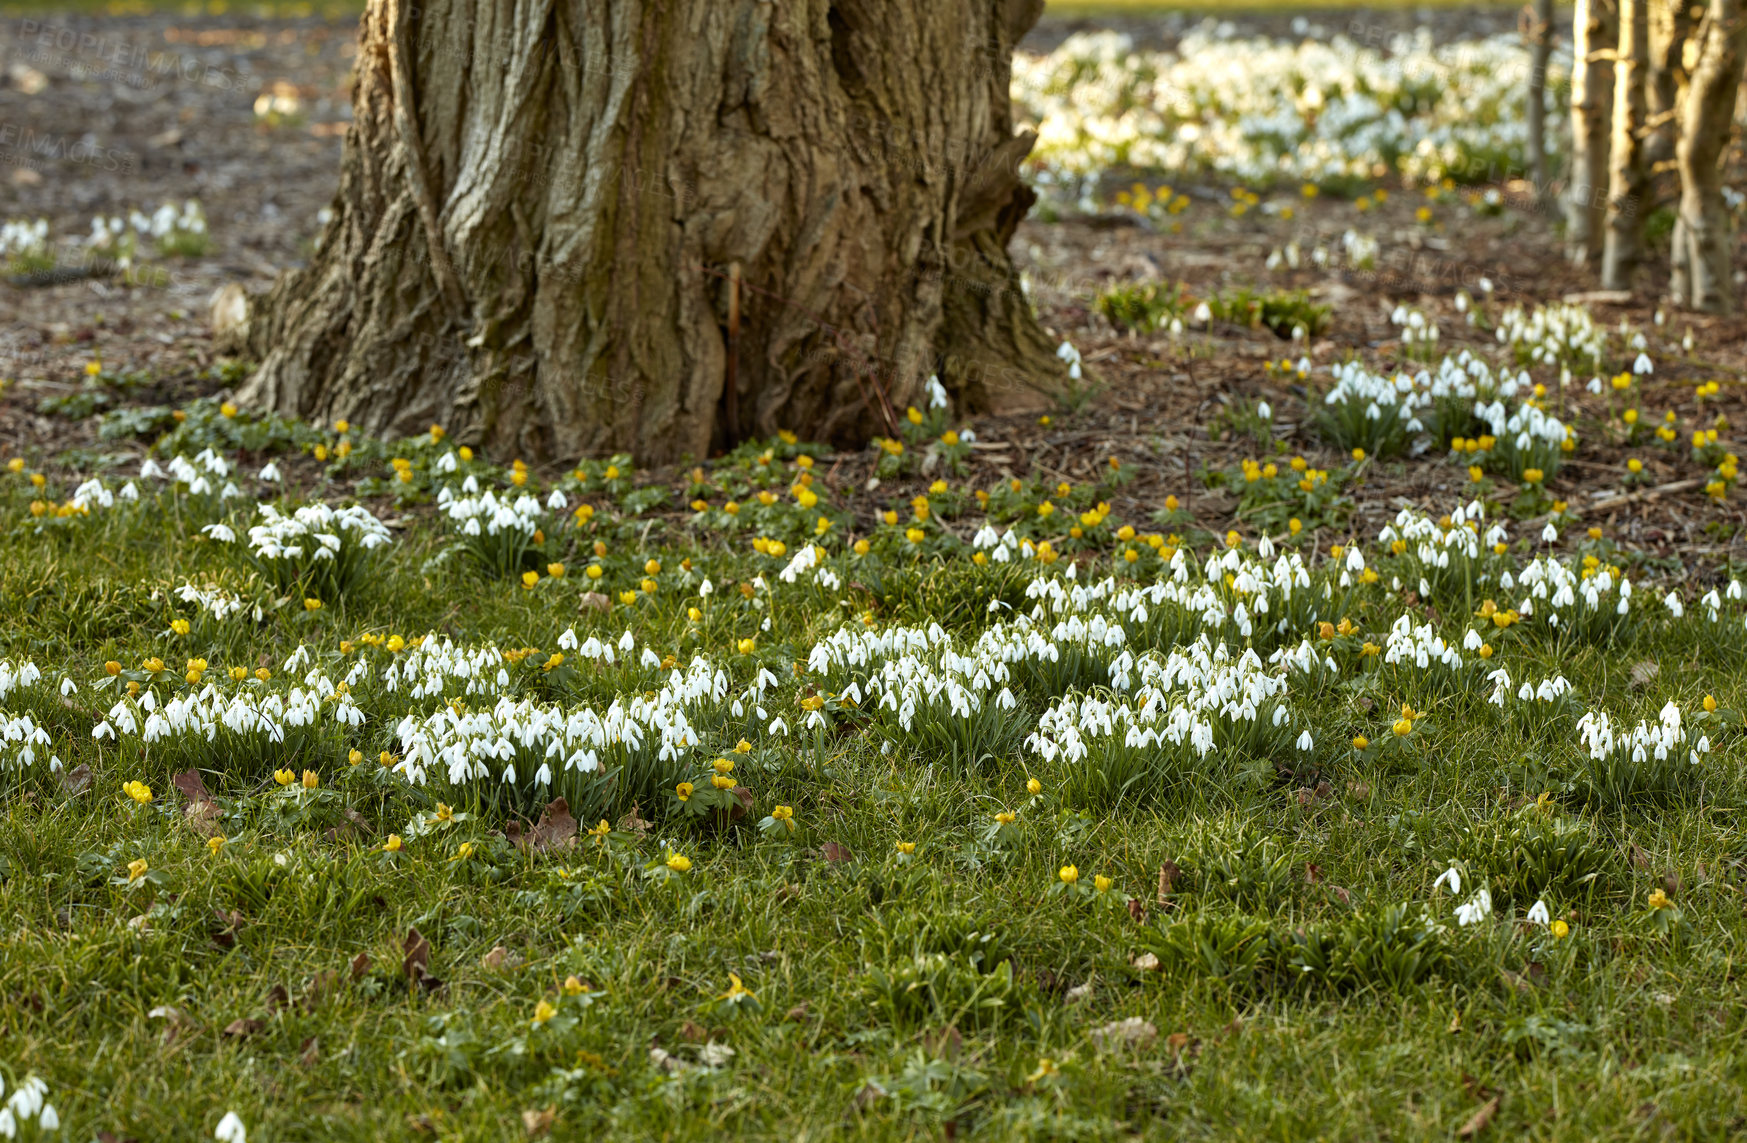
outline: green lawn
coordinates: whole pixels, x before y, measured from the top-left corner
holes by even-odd
[[[133,476],[142,497],[62,511],[76,481],[39,458],[0,478],[0,706],[17,735],[0,743],[1,1075],[42,1078],[70,1139],[206,1140],[228,1110],[259,1140],[597,1138],[1446,1138],[1478,1114],[1492,1139],[1722,1138],[1744,1123],[1742,805],[1740,602],[1710,620],[1691,589],[1677,619],[1634,553],[1584,538],[1564,558],[1624,567],[1640,583],[1624,617],[1603,602],[1513,615],[1540,528],[1437,569],[1419,547],[1360,544],[1370,576],[1330,552],[1345,531],[1312,526],[1285,550],[1306,569],[1296,584],[1248,541],[1203,576],[1225,521],[1099,513],[1121,490],[1121,469],[1069,488],[997,485],[986,511],[1064,556],[977,560],[964,544],[985,510],[945,464],[923,520],[910,500],[930,477],[891,474],[877,495],[832,492],[801,459],[825,451],[773,440],[745,448],[671,491],[634,488],[628,462],[528,480],[426,438],[389,445],[351,434],[223,415],[207,400],[176,426],[165,409],[135,414],[139,430],[175,429],[156,459],[248,449],[250,465],[197,487],[110,471],[111,494]],[[1194,670],[1286,682],[1256,718],[1202,711],[1216,747],[1122,746],[1091,731],[1085,761],[1026,746],[1049,708],[1076,696],[1129,709],[1145,665],[1118,691],[1127,655],[1159,663],[1204,635],[1235,660]],[[338,561],[248,555],[252,502],[218,496],[226,479],[252,494],[265,457],[279,456],[292,504],[358,489],[393,526],[391,544],[365,555],[346,530]],[[1620,733],[1672,701],[1716,749],[1699,761],[1590,757],[1576,733],[1582,710],[1608,711]],[[460,539],[430,501],[469,477],[507,497],[564,491],[564,504],[529,512],[540,531]],[[510,810],[541,814],[540,764],[551,763],[576,818],[541,847],[506,838]],[[1420,668],[1372,653],[1402,616],[1458,649],[1461,664]],[[558,730],[485,730],[563,711],[570,743],[590,742],[586,711],[609,719],[595,771],[566,770]],[[1034,601],[1031,581],[1063,592],[1113,576],[1126,586],[1178,583],[1178,599]],[[473,778],[428,761],[423,785],[404,779],[420,734],[473,748]],[[932,678],[966,687],[976,714],[922,690],[913,716],[876,700],[885,663],[894,695]],[[211,714],[214,703],[308,708],[283,736]],[[1568,677],[1571,699],[1490,702],[1496,668],[1518,682]],[[719,819],[718,757],[752,804],[740,821]],[[778,574],[821,533],[825,571]],[[671,757],[612,712],[677,734]],[[1464,927],[1454,909],[1485,888],[1494,912]],[[944,426],[924,423],[901,456],[910,464]],[[1267,656],[1303,645],[1306,658],[1283,677]],[[1072,627],[1091,618],[1126,629],[1121,642]],[[26,766],[24,716],[46,731]],[[1179,541],[1196,557],[1173,574],[1164,560]],[[1168,682],[1161,701],[1202,710]],[[1540,900],[1554,929],[1524,919]]]

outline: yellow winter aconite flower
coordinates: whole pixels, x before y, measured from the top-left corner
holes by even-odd
[[[619,600],[622,605],[627,606],[631,606],[635,604],[637,597],[637,592],[629,590],[624,590],[619,593]]]
[[[234,418],[238,412],[238,407],[232,402],[226,401],[221,404],[220,409],[221,415],[227,418]]]
[[[311,597],[303,599],[303,606],[308,611],[315,611],[321,609],[322,605],[322,600]]]
[[[474,852],[474,845],[471,841],[461,843],[456,852],[450,859],[452,861],[461,861],[470,858]]]
[[[355,749],[350,749],[347,756],[347,761],[349,765],[354,766],[360,764],[363,758],[362,751]]]
[[[524,588],[531,589],[539,582],[539,576],[537,572],[530,570],[522,573],[521,580]]]
[[[734,1002],[744,999],[756,999],[756,994],[744,985],[743,981],[737,974],[729,972],[730,985],[728,991],[720,995],[718,999]]]
[[[216,856],[220,850],[228,841],[225,837],[216,835],[208,839],[207,846],[211,855]]]
[[[695,788],[692,783],[682,781],[676,785],[675,789],[676,795],[681,802],[687,801],[693,793]]]
[[[1713,695],[1707,694],[1702,701],[1703,709],[1707,712],[1715,712],[1718,708],[1718,704]]]
[[[671,871],[682,874],[689,871],[692,867],[690,859],[678,853],[670,851],[665,861],[665,866]]]
[[[1010,825],[1015,821],[1017,816],[1015,812],[1009,811],[996,812],[994,816],[994,821],[1000,825]]]
[[[1031,795],[1036,796],[1042,792],[1042,784],[1036,777],[1030,777],[1027,781],[1027,790]]]
[[[301,779],[302,786],[306,789],[316,789],[319,785],[319,777],[316,771],[306,769],[302,772]]]
[[[1362,751],[1368,748],[1369,744],[1369,740],[1363,735],[1356,735],[1352,740],[1353,747],[1357,750]]]
[[[440,822],[447,822],[452,821],[454,816],[453,809],[447,803],[439,802],[434,815],[434,819]]]
[[[898,852],[905,855],[912,855],[916,848],[916,843],[907,841],[899,841],[894,844]]]
[[[557,1009],[548,1001],[542,999],[536,1006],[533,1018],[534,1025],[542,1025],[554,1018],[557,1014]]]
[[[128,864],[128,880],[130,884],[137,882],[145,876],[149,869],[148,862],[142,858],[138,858]]]
[[[124,793],[135,802],[141,804],[149,804],[153,799],[153,793],[150,787],[139,781],[133,780],[123,784],[122,788]]]
[[[737,641],[737,648],[740,654],[752,654],[755,649],[755,640],[751,638],[742,638]]]
[[[779,805],[772,809],[771,816],[773,820],[784,823],[791,831],[795,828],[793,824],[793,811],[791,806]]]
[[[1045,1057],[1039,1059],[1038,1067],[1027,1079],[1027,1083],[1034,1084],[1044,1079],[1059,1075],[1059,1067],[1053,1059]]]
[[[186,636],[190,630],[190,623],[185,619],[178,618],[171,621],[170,628],[174,633],[180,636]]]
[[[1569,926],[1565,920],[1561,919],[1557,919],[1550,924],[1549,929],[1552,936],[1556,939],[1564,939],[1569,933]]]
[[[1412,721],[1405,717],[1398,720],[1392,727],[1393,733],[1398,737],[1404,737],[1412,732],[1413,726]]]
[[[1661,888],[1651,890],[1647,900],[1648,907],[1652,910],[1663,910],[1671,907],[1673,903]]]
[[[276,769],[273,775],[275,782],[281,786],[289,786],[298,779],[296,773],[288,769]]]
[[[1058,872],[1059,880],[1065,884],[1071,885],[1077,882],[1079,875],[1077,868],[1073,865],[1063,865]]]
[[[1094,880],[1094,884],[1095,890],[1099,893],[1107,892],[1114,884],[1112,879],[1103,875],[1095,875]]]
[[[398,834],[390,834],[382,845],[382,851],[392,853],[401,851],[403,847],[402,840]]]

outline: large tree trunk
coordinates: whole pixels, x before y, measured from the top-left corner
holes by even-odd
[[[1679,111],[1683,101],[1688,77],[1684,54],[1697,23],[1694,13],[1699,10],[1688,0],[1651,0],[1649,12],[1649,61],[1646,80],[1647,126],[1644,160],[1652,176],[1674,167]]]
[[[308,266],[283,277],[250,315],[249,348],[261,363],[241,399],[312,419],[344,417],[372,432],[415,431],[439,421],[460,438],[516,455],[571,456],[625,450],[652,464],[731,445],[727,425],[763,435],[780,428],[855,443],[883,430],[937,369],[965,406],[989,401],[999,386],[1052,384],[1061,375],[1004,249],[1033,198],[1017,176],[1033,137],[1014,134],[1008,90],[1012,46],[1042,12],[1040,0],[469,0],[371,0],[362,21],[354,100],[334,214]],[[730,370],[729,277],[739,266],[741,324]]]
[[[1528,159],[1530,176],[1538,200],[1545,201],[1549,194],[1544,132],[1546,117],[1546,80],[1552,45],[1552,0],[1536,0],[1531,9],[1527,9],[1527,26],[1525,30],[1531,46],[1531,66],[1527,94]]]
[[[1648,0],[1619,0],[1619,36],[1615,64],[1615,83],[1606,226],[1601,284],[1608,289],[1630,289],[1643,256],[1645,221],[1649,185],[1648,172],[1643,157],[1647,108],[1646,71],[1648,56]]]
[[[1612,55],[1618,39],[1615,0],[1576,0],[1573,25],[1572,142],[1566,201],[1568,256],[1577,265],[1595,265],[1602,255],[1609,162],[1609,132],[1613,98],[1614,70]]]
[[[1704,312],[1727,313],[1733,308],[1731,220],[1722,195],[1721,157],[1731,134],[1735,106],[1747,53],[1747,19],[1741,0],[1712,0],[1699,33],[1699,55],[1684,102],[1677,149],[1681,188],[1679,212],[1673,239],[1672,291],[1679,303]]]

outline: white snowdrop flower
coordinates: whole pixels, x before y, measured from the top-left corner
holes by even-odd
[[[165,470],[156,463],[152,458],[148,457],[142,464],[140,472],[140,479],[152,478],[163,479],[167,476]]]
[[[1265,401],[1258,404],[1256,412],[1259,418],[1266,421],[1271,421],[1273,416],[1271,405]]]
[[[1467,903],[1458,906],[1455,914],[1459,924],[1464,927],[1479,923],[1492,914],[1492,901],[1488,890],[1482,886]]]
[[[71,678],[64,676],[60,684],[60,693],[64,696],[69,696],[77,693],[77,687]]]
[[[1206,325],[1210,323],[1212,319],[1212,312],[1207,302],[1204,301],[1198,304],[1192,315],[1192,320],[1199,324]]]
[[[233,543],[236,539],[236,533],[227,525],[219,523],[203,526],[201,531],[216,542],[227,543]]]
[[[1300,751],[1307,752],[1311,751],[1314,745],[1312,737],[1308,729],[1301,733],[1297,741],[1297,747]]]
[[[1603,393],[1603,383],[1601,377],[1597,376],[1592,378],[1586,387],[1587,391],[1592,394],[1597,395]]]
[[[788,729],[786,722],[779,716],[770,723],[768,733],[773,736],[782,735],[787,735]]]
[[[1543,900],[1537,900],[1527,913],[1526,918],[1528,923],[1540,925],[1544,927],[1550,925],[1550,916],[1548,908]]]
[[[1684,606],[1677,592],[1670,591],[1663,601],[1673,618],[1678,619],[1684,617]]]
[[[123,500],[131,502],[137,502],[140,494],[136,484],[130,480],[121,488],[117,495]]]
[[[1557,542],[1559,533],[1553,524],[1550,521],[1544,528],[1541,534],[1542,541],[1549,544]]]
[[[930,409],[943,409],[948,407],[948,396],[937,375],[931,375],[926,384],[926,390],[929,400]]]
[[[1653,373],[1653,366],[1648,354],[1640,353],[1633,363],[1633,373],[1637,375],[1648,375]]]
[[[568,501],[564,494],[560,490],[554,489],[547,501],[547,507],[552,510],[561,511],[567,508]]]
[[[2,1106],[0,1110],[0,1135],[8,1139],[14,1139],[17,1135],[17,1120],[10,1106]]]
[[[1454,867],[1450,867],[1434,881],[1433,888],[1447,887],[1452,895],[1459,895],[1461,888],[1461,878],[1459,870]]]
[[[45,1103],[38,1117],[39,1128],[44,1131],[57,1131],[60,1126],[58,1113],[52,1104]]]
[[[275,462],[270,461],[259,472],[258,479],[264,482],[282,482],[281,473]]]
[[[215,1131],[215,1138],[222,1143],[246,1143],[246,1130],[241,1120],[234,1111],[227,1111],[220,1121]]]
[[[714,589],[713,585],[710,579],[706,577],[702,581],[699,586],[699,593],[700,597],[706,598],[713,593]]]

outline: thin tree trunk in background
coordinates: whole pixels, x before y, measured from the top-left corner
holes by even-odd
[[[1679,111],[1689,79],[1685,57],[1688,42],[1696,30],[1698,6],[1691,0],[1652,0],[1649,13],[1649,61],[1646,85],[1648,136],[1645,143],[1644,160],[1650,173],[1673,168],[1679,129]]]
[[[645,464],[704,457],[739,431],[763,437],[782,429],[856,446],[888,428],[936,370],[965,413],[990,405],[1001,387],[1050,387],[1063,372],[1022,291],[1005,246],[1034,198],[1018,177],[1034,136],[1015,133],[1009,94],[1012,47],[1042,13],[1043,0],[423,0],[369,0],[362,22],[340,190],[314,256],[251,306],[247,348],[260,365],[238,399],[309,419],[347,419],[373,433],[418,431],[441,422],[456,439],[535,459],[628,451]],[[742,267],[734,392],[727,393],[731,265]]]
[[[1646,66],[1648,58],[1648,0],[1619,0],[1619,36],[1615,64],[1615,85],[1609,172],[1607,214],[1601,281],[1606,289],[1630,289],[1643,255],[1648,189],[1648,173],[1643,158],[1646,111]]]
[[[1711,0],[1699,33],[1699,56],[1687,91],[1676,150],[1681,184],[1680,206],[1673,242],[1672,290],[1679,303],[1704,312],[1729,313],[1734,305],[1731,220],[1722,193],[1722,157],[1732,132],[1734,112],[1747,54],[1747,22],[1741,0]]]
[[[1609,167],[1609,129],[1613,100],[1614,66],[1610,57],[1618,38],[1615,0],[1576,0],[1573,24],[1573,64],[1571,102],[1572,138],[1566,205],[1568,257],[1576,265],[1595,265],[1602,255],[1605,224],[1605,197]]]
[[[1538,199],[1546,199],[1548,192],[1548,181],[1545,138],[1546,102],[1546,79],[1552,43],[1552,0],[1535,0],[1527,31],[1531,46],[1531,67],[1527,97],[1528,155],[1530,176]]]

